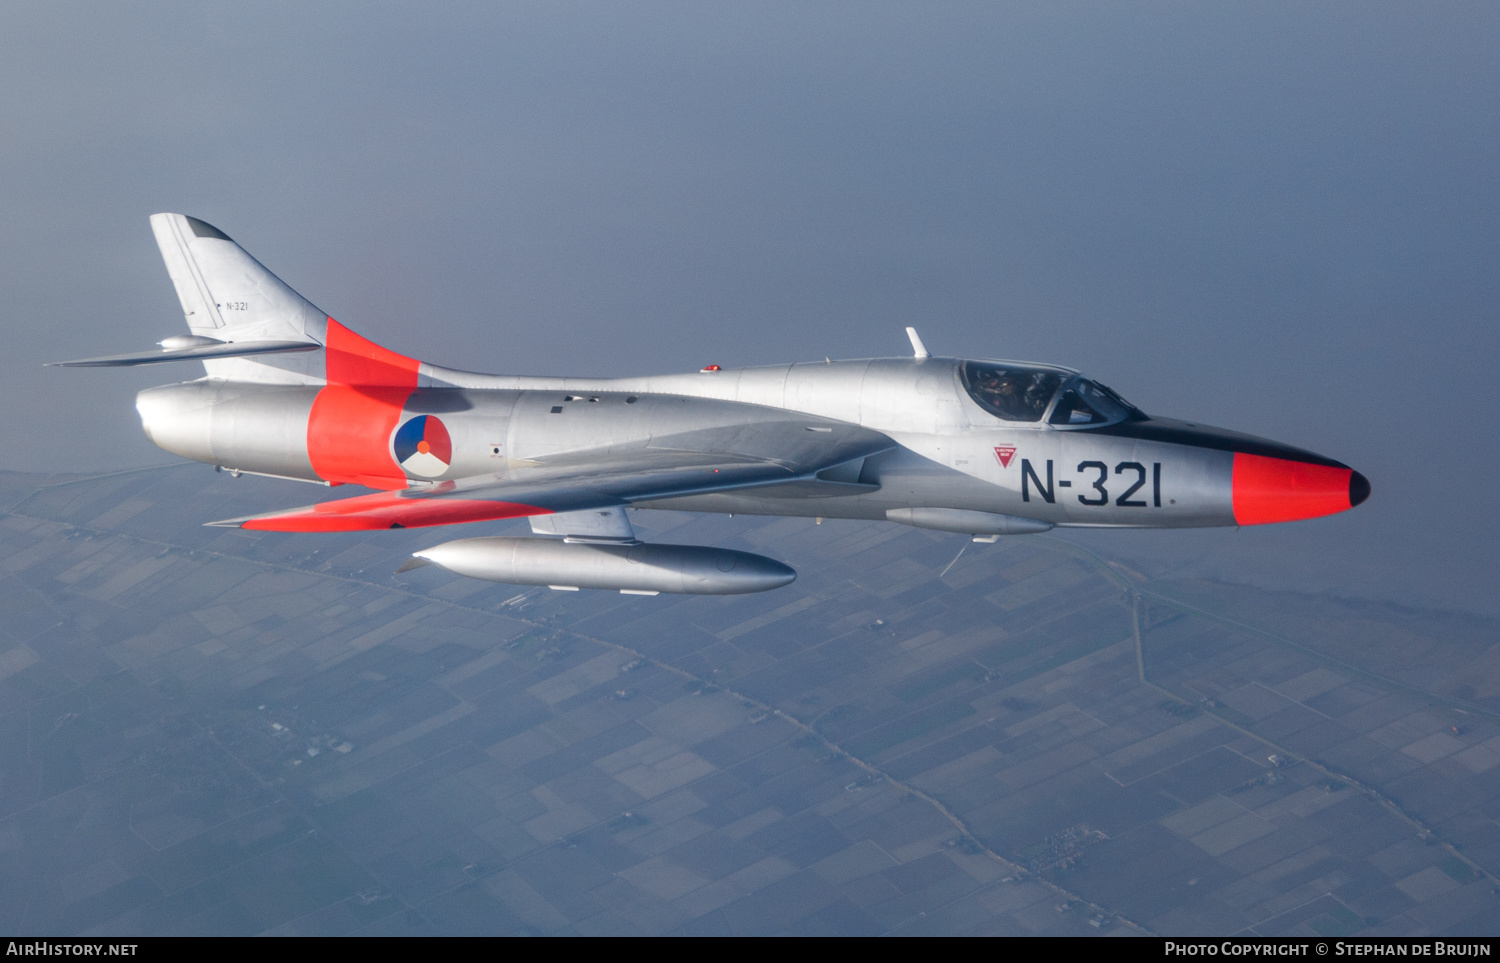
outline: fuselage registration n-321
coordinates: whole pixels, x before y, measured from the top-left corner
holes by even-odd
[[[1371,491],[1366,477],[1335,460],[1262,438],[1144,414],[1112,390],[1068,368],[1041,364],[931,357],[912,328],[913,357],[804,363],[612,379],[485,375],[418,362],[363,338],[317,309],[216,228],[193,217],[163,213],[150,221],[191,333],[167,338],[151,351],[62,363],[71,366],[118,366],[189,360],[203,362],[204,378],[140,391],[136,402],[145,433],[161,449],[223,469],[377,491],[215,524],[262,531],[313,533],[426,527],[527,517],[534,537],[478,537],[446,542],[417,552],[402,570],[429,563],[468,577],[565,589],[596,588],[632,593],[734,594],[772,589],[793,581],[794,570],[767,557],[718,548],[643,543],[636,538],[627,508],[875,520],[965,534],[982,541],[1062,527],[1176,528],[1277,523],[1329,515],[1362,503]]]

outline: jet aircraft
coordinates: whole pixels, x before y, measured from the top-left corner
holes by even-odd
[[[165,338],[156,350],[62,363],[71,366],[121,366],[187,360],[203,363],[205,377],[139,392],[136,405],[147,437],[166,451],[225,470],[377,491],[214,524],[261,531],[309,533],[411,528],[528,517],[534,537],[468,537],[420,550],[401,570],[428,563],[471,577],[561,589],[600,588],[632,593],[734,594],[776,588],[796,578],[793,569],[763,556],[708,547],[645,544],[636,539],[627,508],[878,520],[968,535],[979,541],[1064,527],[1175,528],[1277,523],[1328,515],[1361,504],[1371,491],[1365,476],[1332,458],[1250,435],[1145,414],[1109,388],[1069,368],[1046,364],[932,357],[911,327],[912,357],[802,363],[623,378],[540,377],[468,373],[418,361],[364,339],[301,297],[220,230],[197,218],[162,212],[150,221],[191,333]]]

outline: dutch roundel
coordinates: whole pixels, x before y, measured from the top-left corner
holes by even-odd
[[[447,471],[452,459],[452,443],[447,429],[437,417],[429,415],[413,417],[404,423],[396,433],[393,444],[396,459],[409,476],[436,477]]]

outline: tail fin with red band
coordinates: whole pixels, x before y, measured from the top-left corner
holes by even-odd
[[[210,378],[264,383],[322,385],[309,415],[306,443],[314,471],[325,481],[391,489],[406,488],[406,474],[394,459],[390,443],[406,401],[418,383],[420,362],[379,346],[333,320],[273,274],[223,232],[200,219],[167,213],[152,216],[151,225],[192,334],[220,342],[309,342],[323,350],[203,360]]]

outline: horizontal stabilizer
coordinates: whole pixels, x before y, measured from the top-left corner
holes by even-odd
[[[279,353],[310,351],[321,348],[321,343],[301,341],[245,341],[211,343],[179,348],[165,348],[150,352],[125,354],[51,363],[46,366],[83,367],[108,367],[141,365],[175,361],[217,359]]]

